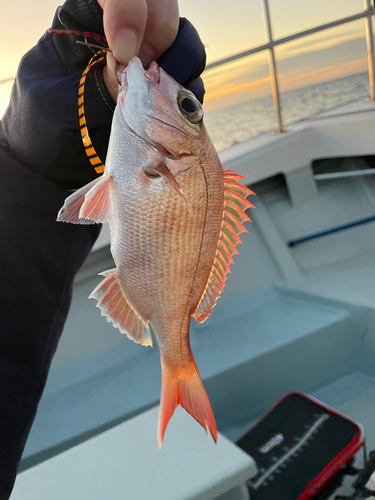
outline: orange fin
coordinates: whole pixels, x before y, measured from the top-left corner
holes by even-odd
[[[101,311],[102,315],[107,317],[107,321],[112,322],[114,327],[118,328],[119,330],[137,343],[147,346],[152,346],[152,338],[150,328],[132,307],[128,302],[122,290],[116,274],[117,268],[101,273],[106,278],[94,289],[89,298],[93,298],[98,301],[97,306]]]
[[[215,257],[211,272],[203,294],[193,315],[198,322],[202,323],[208,318],[212,311],[225,286],[226,276],[230,271],[229,265],[233,262],[232,256],[239,253],[235,248],[237,244],[242,243],[238,235],[243,232],[248,232],[242,223],[251,219],[243,212],[249,208],[255,208],[251,203],[246,200],[246,197],[254,193],[245,186],[236,181],[244,177],[238,174],[234,174],[232,170],[228,170],[224,172],[224,208],[222,225]]]
[[[80,218],[91,220],[98,222],[107,222],[110,211],[110,192],[112,185],[112,176],[107,174],[98,179],[91,189],[87,193],[85,196],[85,200],[82,206],[79,214]]]
[[[71,194],[65,201],[64,205],[60,210],[57,217],[58,221],[68,222],[78,224],[89,224],[107,222],[110,209],[110,191],[112,183],[112,176],[108,175],[103,175]]]
[[[156,167],[152,166],[146,167],[145,172],[149,175],[154,176],[158,176],[162,177],[165,181],[169,183],[172,188],[183,200],[187,206],[190,213],[193,213],[193,210],[190,204],[176,179],[164,163],[159,163]]]
[[[95,222],[91,221],[81,221],[79,215],[81,207],[84,202],[86,193],[93,187],[97,180],[96,178],[95,180],[91,182],[79,189],[72,193],[65,201],[63,206],[60,210],[57,216],[57,221],[68,222],[78,224],[91,224]]]
[[[166,428],[177,406],[180,405],[204,428],[209,430],[215,442],[217,442],[217,430],[215,420],[207,394],[205,390],[193,356],[191,356],[191,361],[184,365],[171,368],[161,358],[162,374],[162,387],[159,414],[158,431],[157,435],[159,447],[161,447],[163,441]]]

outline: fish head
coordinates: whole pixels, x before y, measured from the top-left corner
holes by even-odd
[[[178,159],[183,157],[200,155],[204,147],[204,138],[206,134],[203,123],[203,107],[193,93],[183,87],[170,76],[154,61],[146,71],[138,57],[134,57],[129,63],[122,75],[122,85],[117,104],[121,106],[123,117],[128,127],[151,146],[159,151],[165,158]]]

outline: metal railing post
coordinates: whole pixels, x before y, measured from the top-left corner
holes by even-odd
[[[277,126],[276,133],[280,133],[284,131],[283,129],[282,120],[280,99],[278,83],[278,79],[276,63],[275,55],[274,50],[274,43],[269,9],[268,0],[263,0],[264,18],[268,37],[269,47],[269,63],[271,79],[271,83],[274,106],[277,122]],[[365,0],[370,1],[372,0]]]
[[[369,83],[370,87],[370,100],[375,101],[375,68],[374,53],[375,55],[374,45],[373,30],[372,21],[373,11],[372,0],[364,0],[364,5],[366,10],[368,10],[368,14],[365,19],[366,31],[367,52],[368,56]]]
[[[373,19],[375,9],[373,5],[374,0],[364,0],[365,10],[362,12],[302,31],[284,37],[276,40],[273,39],[268,0],[262,0],[264,13],[265,25],[268,36],[268,43],[250,49],[213,62],[207,65],[206,69],[211,69],[243,58],[266,50],[269,50],[269,62],[271,82],[274,106],[277,122],[277,127],[276,132],[280,133],[284,131],[283,129],[277,71],[274,47],[288,42],[294,40],[335,27],[343,25],[361,19],[365,19],[367,48],[368,56],[368,65],[370,89],[370,99],[375,101],[375,51],[373,35]]]

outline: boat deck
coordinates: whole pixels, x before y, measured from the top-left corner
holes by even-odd
[[[375,448],[375,429],[373,422],[375,407],[375,223],[366,224],[290,247],[289,241],[375,214],[375,178],[371,176],[317,182],[313,176],[317,173],[373,168],[366,156],[372,152],[375,133],[375,110],[373,102],[347,108],[344,114],[338,110],[293,126],[288,133],[275,137],[265,136],[234,146],[221,154],[225,169],[230,168],[247,176],[246,181],[258,195],[252,199],[257,208],[248,213],[254,222],[246,224],[250,234],[242,235],[244,244],[235,260],[226,290],[208,321],[202,325],[192,322],[191,333],[192,348],[213,407],[219,431],[234,441],[283,394],[292,390],[306,392],[363,423],[369,448]],[[49,379],[25,451],[21,469],[26,469],[78,444],[158,404],[160,389],[160,369],[158,352],[132,343],[103,319],[88,296],[99,280],[97,273],[113,266],[108,249],[108,235],[104,232],[93,253],[77,277],[71,311],[53,363]]]

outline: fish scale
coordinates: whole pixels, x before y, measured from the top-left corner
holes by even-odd
[[[91,294],[104,316],[131,339],[143,345],[152,345],[151,326],[158,343],[161,357],[162,385],[158,430],[158,441],[161,446],[167,425],[177,405],[182,405],[216,440],[217,434],[215,419],[190,346],[189,331],[191,315],[200,322],[206,321],[223,290],[236,245],[241,242],[238,234],[246,230],[242,223],[249,218],[243,211],[253,206],[245,198],[252,192],[237,182],[241,177],[229,171],[224,172],[217,154],[202,121],[203,113],[200,104],[192,93],[183,88],[154,63],[145,71],[138,58],[133,58],[122,76],[122,85],[114,115],[104,175],[72,194],[66,201],[58,216],[58,220],[75,223],[110,222],[111,250],[117,268],[103,272],[104,279]],[[190,100],[187,106],[180,105],[186,99]]]
[[[132,239],[131,235],[134,224],[127,216],[117,222],[123,236],[123,246],[118,252],[122,255],[131,255],[150,251],[149,241],[152,240],[152,259],[147,262],[148,268],[144,268],[145,260],[141,260],[141,266],[127,265],[123,260],[120,266],[120,274],[124,275],[123,288],[127,297],[131,300],[135,293],[139,293],[140,284],[143,291],[142,283],[147,283],[147,295],[138,296],[134,301],[142,304],[142,316],[148,319],[156,311],[166,311],[169,317],[172,313],[178,319],[183,312],[177,309],[186,309],[186,305],[171,298],[169,292],[172,288],[173,281],[178,279],[184,291],[182,295],[190,295],[193,277],[189,275],[190,283],[185,279],[184,272],[191,275],[191,269],[195,268],[199,259],[198,248],[202,230],[189,215],[186,207],[177,195],[165,193],[160,204],[149,195],[146,203],[155,208],[152,218],[140,221],[147,235],[140,244]],[[160,231],[159,221],[164,214],[174,214],[175,220],[167,226],[163,224],[166,230]],[[192,193],[196,193],[199,187],[199,180],[194,176],[189,176]],[[197,213],[194,218],[199,217],[199,212],[204,213],[204,208],[198,209],[199,199],[194,200]],[[176,336],[175,325],[167,325],[168,329],[172,331],[171,336],[172,340]],[[164,273],[160,274],[159,269],[168,270],[168,279],[165,279]],[[174,247],[177,251],[175,258],[171,260],[171,252]],[[158,300],[155,301],[155,290],[159,290]],[[125,214],[123,207],[119,207],[119,213]],[[182,180],[183,189],[187,192],[187,187]],[[132,284],[125,282],[130,280],[129,273],[131,273]],[[164,189],[169,192],[170,187],[166,185]],[[155,278],[150,284],[150,276]],[[174,290],[174,295],[178,295],[178,290]],[[161,323],[166,323],[162,318]],[[129,203],[129,195],[126,202]]]

